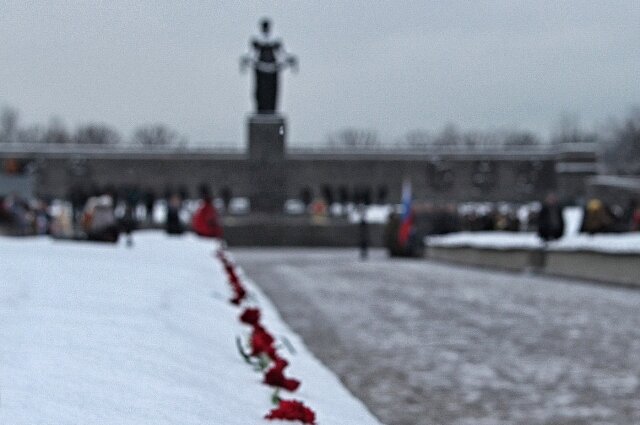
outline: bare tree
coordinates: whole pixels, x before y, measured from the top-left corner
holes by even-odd
[[[137,128],[134,133],[133,138],[133,142],[142,146],[176,146],[178,143],[183,144],[186,139],[180,138],[177,132],[169,128],[163,124],[154,124]]]
[[[0,142],[9,143],[13,143],[18,141],[18,137],[19,127],[18,128],[19,115],[18,111],[12,108],[8,107],[4,107],[0,115]]]
[[[635,107],[630,112],[627,118],[621,123],[612,122],[608,136],[603,139],[603,158],[609,172],[626,175],[640,175],[640,107]]]
[[[563,113],[561,116],[552,133],[551,139],[551,143],[557,144],[572,143],[592,143],[597,142],[599,137],[596,132],[587,132],[582,127],[578,116],[574,114]]]
[[[404,135],[400,140],[399,144],[415,147],[438,147],[463,146],[470,149],[480,149],[519,145],[530,145],[540,143],[535,135],[529,132],[518,131],[502,129],[494,130],[473,130],[461,132],[455,124],[448,123],[438,134],[434,135],[425,130],[413,130]]]
[[[28,127],[19,129],[17,133],[17,142],[22,143],[27,143],[31,144],[38,143],[42,143],[45,139],[46,130],[41,126],[36,124]]]
[[[433,144],[437,146],[456,146],[460,144],[462,140],[462,136],[458,128],[455,124],[448,123],[433,140]]]
[[[329,134],[326,138],[327,145],[334,147],[370,148],[379,146],[380,142],[376,133],[372,130],[351,128],[348,128]]]
[[[399,144],[408,146],[414,148],[420,149],[429,147],[433,145],[434,136],[428,131],[421,129],[416,129],[408,132],[403,136],[399,142]]]
[[[97,145],[114,145],[120,142],[121,138],[118,132],[105,124],[89,124],[78,128],[72,140],[77,144],[81,144],[86,145],[90,144]]]
[[[465,132],[462,137],[462,143],[465,147],[473,149],[484,149],[499,146],[501,143],[501,137],[497,132],[493,131],[482,131],[474,130]]]
[[[61,119],[54,117],[50,119],[44,138],[45,143],[58,144],[66,144],[72,142],[72,138],[69,134]]]
[[[540,142],[538,138],[532,133],[528,131],[511,131],[506,134],[504,141],[504,146],[529,146],[538,145]]]

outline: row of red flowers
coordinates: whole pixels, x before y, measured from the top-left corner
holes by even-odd
[[[236,342],[239,352],[247,363],[254,365],[257,369],[264,373],[263,383],[276,389],[271,399],[277,406],[264,417],[269,420],[278,419],[296,421],[300,421],[305,424],[315,424],[315,413],[301,402],[297,400],[280,399],[279,393],[281,389],[291,392],[296,391],[301,384],[299,380],[284,376],[284,370],[288,365],[288,361],[278,353],[275,339],[260,322],[261,314],[259,308],[252,308],[245,308],[239,318],[242,323],[251,326],[252,330],[248,343],[248,350],[245,349],[239,337]],[[230,303],[239,306],[247,299],[247,292],[238,275],[236,267],[223,250],[219,250],[217,256],[224,268],[233,293]]]

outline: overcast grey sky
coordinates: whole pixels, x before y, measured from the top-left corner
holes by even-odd
[[[630,106],[640,102],[640,0],[562,1],[557,0],[367,1],[210,1],[0,1],[0,104],[18,107],[24,121],[46,123],[53,114],[62,118],[70,128],[89,121],[109,122],[127,135],[138,124],[163,121],[196,141],[239,144],[244,136],[244,115],[254,107],[250,95],[251,75],[238,73],[238,61],[261,16],[273,17],[276,34],[283,37],[287,50],[298,55],[302,66],[298,75],[284,75],[281,108],[289,118],[290,142],[296,144],[320,142],[326,133],[347,126],[375,129],[387,140],[416,128],[437,129],[452,121],[464,128],[492,128],[505,126],[533,130],[545,136],[564,112],[578,117],[586,127],[626,113]]]

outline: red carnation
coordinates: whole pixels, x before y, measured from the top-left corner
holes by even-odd
[[[234,285],[233,287],[234,293],[234,297],[230,299],[231,304],[239,305],[241,302],[246,296],[246,292],[244,288],[240,285]]]
[[[225,270],[231,279],[231,276],[235,276],[236,274],[235,268],[231,263],[225,262],[224,264]]]
[[[269,419],[298,420],[306,424],[315,424],[315,413],[301,402],[296,400],[281,400],[277,408],[271,410],[264,418]]]
[[[219,260],[221,261],[223,265],[227,270],[231,267],[233,267],[232,263],[230,261],[226,256],[226,255],[223,251],[219,251],[217,255]]]
[[[232,286],[241,285],[240,279],[239,278],[235,272],[231,272],[233,273],[229,273],[228,278],[229,276],[229,282]]]
[[[256,308],[247,308],[241,315],[240,317],[240,321],[246,324],[254,326],[257,325],[260,319],[260,312],[261,311]]]
[[[234,297],[230,301],[234,304],[239,305],[246,296],[246,291],[237,275],[232,271],[229,275],[229,283],[232,288],[234,292]]]
[[[292,392],[296,390],[300,386],[300,382],[296,379],[286,378],[283,373],[284,368],[288,365],[287,361],[279,357],[275,359],[275,364],[265,375],[264,383],[268,385],[285,389]]]
[[[277,357],[274,346],[273,348],[274,339],[263,327],[258,324],[254,326],[254,330],[250,339],[252,349],[251,356],[258,356],[262,354],[267,354],[271,359],[276,359]]]
[[[238,279],[238,275],[236,273],[235,269],[231,268],[233,267],[228,267],[230,268],[227,268],[227,275],[229,276],[229,280],[231,283],[235,283],[240,281],[240,279]]]
[[[287,360],[283,358],[278,356],[279,357],[274,358],[274,364],[273,368],[277,368],[278,370],[283,371],[288,365],[289,364]]]

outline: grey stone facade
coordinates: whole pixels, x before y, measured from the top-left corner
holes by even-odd
[[[386,149],[362,151],[352,150],[315,150],[285,147],[285,122],[260,124],[268,127],[256,127],[255,120],[248,122],[249,147],[246,152],[225,152],[208,149],[88,147],[84,146],[32,146],[0,145],[0,161],[16,159],[30,164],[35,176],[35,190],[38,195],[64,197],[72,186],[134,185],[161,193],[168,187],[185,187],[194,196],[200,183],[207,183],[217,195],[223,187],[230,189],[233,196],[249,197],[255,203],[261,198],[299,198],[306,187],[315,198],[329,191],[337,201],[345,194],[351,199],[357,194],[366,194],[374,202],[381,196],[392,202],[399,202],[403,178],[411,178],[415,198],[439,201],[528,201],[542,198],[547,190],[555,190],[566,200],[584,196],[586,179],[596,174],[597,154],[593,147],[584,145],[524,147],[488,150],[445,149],[418,151]]]

